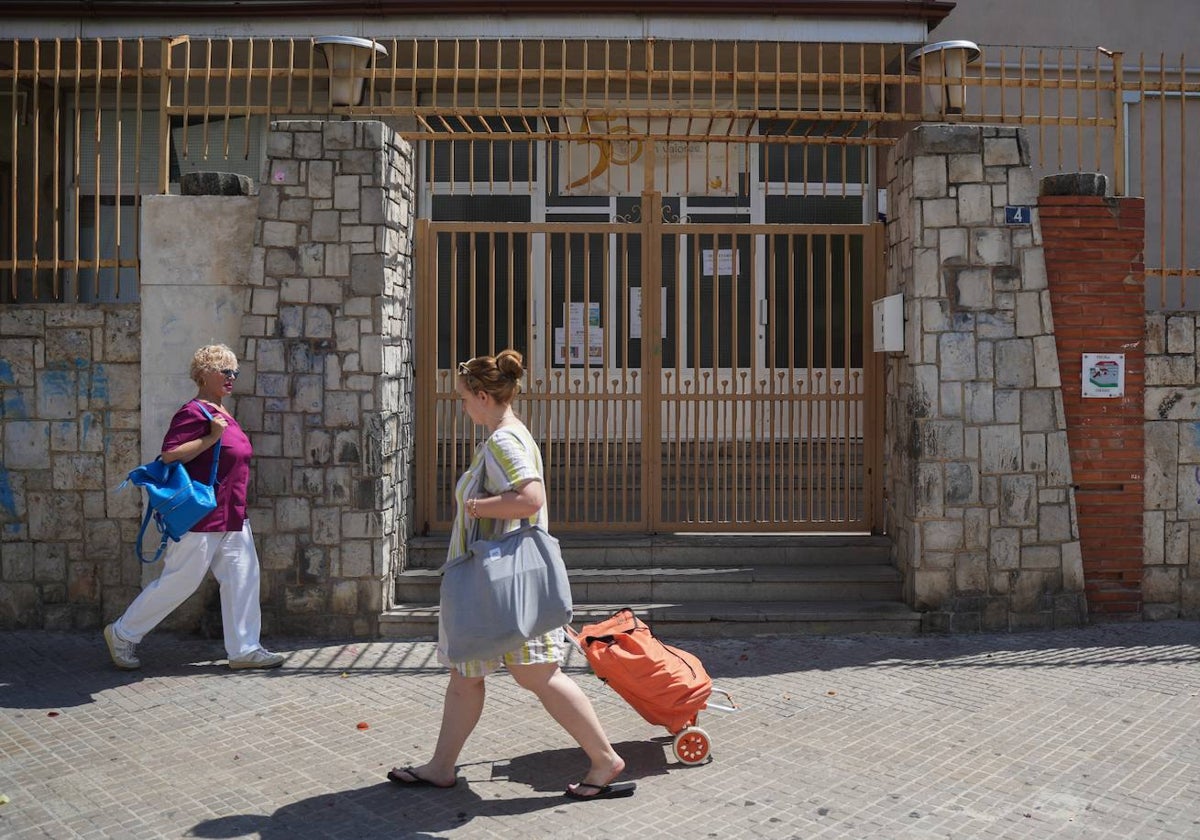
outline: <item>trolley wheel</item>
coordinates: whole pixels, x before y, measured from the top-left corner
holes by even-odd
[[[691,765],[702,763],[709,757],[711,739],[703,729],[693,726],[687,726],[675,736],[673,744],[674,753],[680,762]]]

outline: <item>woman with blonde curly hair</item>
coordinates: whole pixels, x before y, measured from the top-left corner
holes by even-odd
[[[518,684],[535,695],[553,719],[582,747],[590,763],[582,779],[567,786],[564,795],[574,799],[603,799],[633,795],[637,783],[615,781],[625,768],[625,762],[613,749],[586,694],[560,667],[568,647],[563,628],[554,628],[491,660],[450,662],[443,639],[439,638],[438,659],[450,668],[439,735],[431,759],[422,765],[393,768],[386,777],[401,787],[429,786],[446,789],[457,784],[456,765],[460,753],[480,718],[484,704],[486,675],[504,666]],[[457,513],[452,527],[448,558],[455,558],[466,551],[470,521],[477,520],[481,538],[492,539],[517,528],[527,519],[544,528],[549,528],[541,451],[527,427],[516,416],[511,405],[524,375],[523,356],[510,348],[494,356],[479,356],[458,365],[456,388],[469,419],[488,429],[488,437],[477,448],[471,464],[456,485]]]
[[[220,584],[223,634],[230,669],[273,668],[283,664],[284,657],[261,647],[260,567],[246,510],[247,490],[252,447],[247,436],[222,401],[231,394],[239,372],[235,353],[222,343],[198,348],[190,364],[191,377],[198,387],[197,395],[176,412],[163,439],[161,458],[168,463],[181,460],[192,479],[206,484],[211,474],[215,445],[220,441],[217,472],[216,509],[198,522],[179,542],[170,542],[164,554],[162,575],[144,589],[118,619],[104,628],[104,637],[114,665],[124,671],[140,668],[135,646],[171,612],[196,591],[209,569]]]

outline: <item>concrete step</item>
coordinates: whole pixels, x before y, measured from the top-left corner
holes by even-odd
[[[647,601],[634,603],[576,603],[572,625],[578,630],[585,624],[605,619],[622,607],[630,607],[651,626],[655,633],[666,640],[681,638],[714,638],[774,634],[839,636],[872,633],[891,635],[917,635],[920,630],[920,614],[895,601],[842,601],[838,602],[780,601],[767,603],[744,601],[669,603]],[[399,604],[381,616],[380,627],[382,638],[432,640],[437,636],[437,606],[426,604]]]
[[[556,533],[568,569],[644,568],[739,568],[749,563],[758,568],[773,566],[790,567],[820,565],[848,566],[890,564],[890,541],[888,537],[860,534],[734,534],[706,533],[646,535],[613,533],[586,534]],[[445,562],[448,538],[444,534],[410,539],[406,569],[437,569]]]
[[[624,606],[631,606],[666,634],[680,637],[784,633],[792,634],[917,633],[921,617],[902,602],[900,574],[890,562],[890,538],[863,534],[622,534],[618,533],[582,534],[557,534],[568,569],[576,611],[576,626],[604,618]],[[407,568],[396,579],[394,607],[381,617],[381,634],[391,638],[435,638],[441,568],[446,556],[447,536],[437,535],[410,540]]]
[[[799,565],[728,565],[717,567],[601,567],[568,569],[573,598],[578,602],[623,602],[639,600],[686,603],[698,602],[775,601],[855,601],[899,600],[901,579],[898,571],[888,564],[811,564]],[[395,600],[400,603],[435,603],[438,599],[440,572],[432,569],[410,569],[397,576]]]

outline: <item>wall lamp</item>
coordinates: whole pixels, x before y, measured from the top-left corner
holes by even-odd
[[[371,62],[377,55],[388,56],[387,49],[380,43],[360,37],[331,35],[315,37],[314,44],[320,49],[331,72],[330,85],[330,105],[357,105],[361,103],[365,81],[364,71],[371,66]]]
[[[976,43],[966,40],[948,40],[922,46],[908,55],[906,64],[909,70],[922,71],[925,78],[940,77],[941,81],[935,84],[931,82],[928,86],[932,92],[938,115],[962,114],[965,96],[965,68],[979,59],[981,51]]]

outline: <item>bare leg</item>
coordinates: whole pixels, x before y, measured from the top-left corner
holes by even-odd
[[[582,781],[590,785],[602,786],[614,780],[625,769],[625,762],[615,751],[604,732],[592,705],[580,687],[554,663],[523,665],[510,665],[509,670],[518,684],[535,694],[548,712],[578,743],[588,756],[591,765],[588,772]]]
[[[413,769],[419,778],[437,785],[449,785],[455,781],[457,761],[467,739],[479,721],[484,706],[485,692],[484,678],[468,678],[452,667],[450,674],[450,681],[445,694],[442,720],[434,755],[427,763]],[[396,771],[404,779],[405,773],[402,769]],[[418,779],[406,779],[413,782]]]

